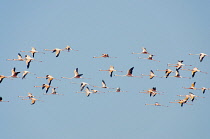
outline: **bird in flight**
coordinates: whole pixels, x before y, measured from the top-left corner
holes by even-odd
[[[107,87],[105,82],[106,81],[102,80],[102,86],[94,86],[92,87],[104,88],[115,89],[113,88]]]
[[[174,76],[167,76],[170,77],[182,78],[186,78],[190,79],[190,77],[182,77],[180,74],[178,69],[177,68]]]
[[[46,93],[47,93],[50,87],[57,88],[59,87],[54,87],[47,84],[42,84],[42,86],[33,86],[36,87],[42,87],[42,91],[45,87],[46,91]]]
[[[65,95],[63,94],[57,93],[55,86],[54,88],[53,86],[52,91],[50,94],[46,94],[46,93],[43,95]]]
[[[205,56],[210,56],[204,53],[196,54],[191,54],[191,53],[188,55],[199,55],[199,59],[201,63],[202,62]]]
[[[27,69],[28,69],[32,60],[36,60],[35,59],[30,57],[29,55],[25,55],[25,59],[27,67]],[[37,62],[41,62],[43,61],[39,61]]]
[[[8,101],[4,101],[2,97],[0,95],[0,102],[10,102]]]
[[[121,91],[121,88],[119,86],[118,89],[117,87],[115,91],[107,91],[110,92],[129,92],[127,91]]]
[[[12,73],[10,77],[15,78],[19,78],[17,75],[21,72],[16,72],[16,68],[14,67],[11,71]]]
[[[35,49],[37,48],[31,47],[33,48],[29,51],[19,51],[22,52],[30,52],[32,55],[33,58],[35,55],[35,53],[41,53],[46,54],[44,52],[40,52]]]
[[[160,106],[168,107],[170,106],[166,106],[161,104],[157,102],[153,103],[155,104],[144,104],[147,105]]]
[[[64,77],[60,77],[63,78],[68,79],[79,78],[88,79],[90,78],[86,78],[80,77],[84,74],[79,74],[78,69],[77,67],[74,71],[74,76],[70,78]]]
[[[112,76],[114,71],[118,71],[114,69],[114,66],[109,66],[111,67],[107,70],[101,70],[101,69],[98,71],[109,71],[109,74],[111,78]],[[119,71],[117,72],[121,72],[123,71]]]
[[[156,71],[165,71],[165,76],[162,76],[168,78],[169,75],[173,72],[175,72],[170,69],[162,70],[157,69]]]
[[[0,82],[1,84],[4,78],[9,78],[9,77],[2,75],[0,75]]]
[[[76,51],[80,51],[78,50],[72,49],[68,44],[67,47],[63,48],[69,52],[72,50]]]
[[[149,76],[151,80],[152,79],[154,78],[152,77],[157,77],[159,76],[156,76],[152,70],[150,70],[150,74],[148,75],[140,74],[143,76]],[[158,77],[160,78],[162,78],[162,77]]]
[[[102,55],[98,57],[94,56],[93,58],[118,58],[116,57],[110,57],[109,54],[102,54]]]
[[[55,53],[57,58],[59,56],[61,51],[64,51],[64,49],[63,49],[56,48],[51,50],[49,49],[43,49],[46,51],[52,51],[52,53]]]
[[[140,53],[134,53],[134,52],[131,54],[151,54],[145,49],[147,48],[142,47],[142,52]]]
[[[181,70],[186,70],[191,71],[192,75],[192,79],[194,77],[196,72],[199,72],[207,74],[207,72],[204,72],[200,70],[196,67],[192,68],[194,69],[183,69]]]
[[[160,62],[160,61],[153,59],[153,56],[155,56],[151,54],[147,57],[149,58],[145,58],[139,57],[139,59],[146,59],[155,61]]]
[[[185,99],[180,100],[182,99],[178,100],[175,100],[176,102],[168,102],[170,103],[179,103],[181,106],[182,108],[184,104],[187,104],[187,100]],[[189,104],[187,105],[191,105],[193,104]],[[178,101],[179,102],[177,102],[177,101]]]
[[[10,60],[17,61],[24,61],[26,59],[22,57],[20,53],[18,53],[18,59],[6,59],[8,60],[12,61]]]
[[[191,89],[196,90],[195,86],[196,82],[193,82],[190,87],[186,88],[187,87],[182,87],[185,89]]]
[[[23,71],[22,78],[22,79],[26,79],[25,78],[28,73],[35,75],[37,75],[28,71]]]
[[[139,76],[133,76],[133,73],[132,75],[134,67],[133,67],[128,70],[126,75],[116,75],[116,74],[113,76],[120,76],[124,77],[125,76],[130,77],[134,77],[143,78]]]
[[[46,77],[35,77],[38,78],[46,78],[48,81],[48,83],[50,86],[53,79],[61,81],[60,80],[60,79],[55,78],[51,75],[46,75]]]
[[[170,67],[176,67],[177,70],[181,69],[183,66],[193,66],[191,65],[186,65],[182,63],[185,61],[181,60],[178,60],[177,64],[172,64],[168,63],[167,66]]]

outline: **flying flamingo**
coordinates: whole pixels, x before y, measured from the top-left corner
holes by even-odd
[[[26,96],[17,96],[23,98],[29,97],[27,98],[31,99],[30,98],[36,97],[35,95],[34,97],[32,93],[28,93],[28,95]]]
[[[193,82],[189,88],[183,87],[185,89],[191,89],[196,90],[195,86],[196,82]]]
[[[179,72],[177,68],[174,76],[167,76],[170,77],[183,78],[189,78],[190,80],[190,77],[182,77]]]
[[[147,48],[142,47],[142,52],[140,53],[134,53],[134,52],[131,54],[151,54],[145,49]]]
[[[196,72],[201,72],[207,74],[207,72],[204,72],[200,70],[196,67],[192,68],[194,69],[181,69],[183,70],[187,70],[192,72],[192,79],[194,77]]]
[[[201,88],[197,88],[198,91],[200,89],[202,92],[204,94],[206,90],[210,90],[210,88],[203,87]]]
[[[49,94],[43,94],[46,95],[63,95],[65,94],[61,94],[57,93],[56,88],[52,88],[52,92]]]
[[[10,102],[8,101],[4,101],[2,97],[0,97],[0,102]]]
[[[54,86],[47,85],[49,84],[42,84],[42,86],[33,86],[36,87],[42,87],[42,91],[45,87],[46,90],[46,94],[51,86],[52,88]],[[59,88],[57,87],[55,87],[55,88]]]
[[[162,76],[168,78],[169,75],[173,72],[175,72],[170,69],[162,70],[158,70],[158,69],[155,71],[165,71],[166,76]]]
[[[31,105],[35,104],[36,101],[44,101],[42,100],[37,99],[33,97],[28,99],[22,99],[25,100],[31,100]]]
[[[121,88],[116,88],[116,90],[114,91],[107,91],[110,92],[129,92],[127,91],[121,91]]]
[[[55,78],[51,75],[46,75],[46,77],[35,77],[38,78],[46,78],[48,80],[48,84],[51,85],[52,80],[55,79],[60,81],[60,79]]]
[[[29,55],[25,55],[25,57],[27,68],[28,69],[32,60],[36,60],[35,59],[30,57]],[[41,62],[43,61],[38,61]]]
[[[153,79],[153,77],[157,77],[159,76],[156,76],[152,70],[150,70],[150,74],[148,75],[140,74],[143,76],[150,76],[150,79]],[[160,78],[162,78],[162,77],[158,77]]]
[[[160,104],[157,102],[153,103],[155,104],[144,104],[146,105],[150,105],[159,106],[170,107],[168,106],[167,106]]]
[[[0,75],[0,82],[1,84],[4,78],[9,78],[9,77],[2,75]]]
[[[109,66],[111,67],[107,70],[101,70],[101,69],[98,71],[109,71],[110,77],[112,77],[114,71],[118,71],[114,69],[114,66]],[[121,72],[123,71],[119,71],[117,72]]]
[[[182,108],[184,104],[187,104],[187,100],[185,99],[181,99],[183,100],[174,100],[179,102],[168,102],[171,103],[179,103],[181,106]],[[187,105],[191,105],[193,104],[189,104]]]
[[[40,52],[35,49],[37,48],[31,47],[33,48],[29,51],[19,51],[22,52],[30,52],[34,58],[35,54],[36,53],[41,53],[46,54],[44,52]]]
[[[101,87],[97,86],[93,86],[93,87],[104,88],[115,89],[113,88],[107,87],[105,82],[106,81],[102,80],[102,86]]]
[[[190,98],[191,101],[193,102],[195,98],[195,97],[206,98],[204,97],[197,96],[190,92],[189,93],[188,95],[177,95],[180,96],[185,97],[186,101],[187,100]]]
[[[176,67],[177,70],[181,69],[183,66],[193,66],[191,65],[186,65],[182,63],[185,61],[181,60],[178,60],[177,64],[172,64],[168,63],[167,66],[170,67]]]
[[[134,77],[143,78],[139,76],[134,76],[132,75],[134,67],[133,67],[128,70],[126,75],[116,75],[116,74],[113,76],[120,76],[124,77],[125,76],[130,77]]]
[[[37,75],[28,71],[23,71],[22,78],[22,79],[26,79],[25,78],[28,73],[35,75]]]
[[[210,56],[204,53],[196,54],[191,54],[191,53],[188,55],[199,55],[199,59],[201,63],[202,62],[205,56]]]
[[[164,93],[163,92],[159,93],[157,93],[156,87],[151,88],[153,89],[146,90],[142,90],[145,92],[138,92],[141,93],[146,93],[150,95],[150,97],[153,96],[153,98],[156,94],[160,94],[163,95],[160,93]]]
[[[84,74],[80,74],[78,73],[78,69],[77,67],[74,71],[75,76],[70,78],[64,77],[60,77],[63,78],[68,79],[79,78],[88,79],[90,78],[86,78],[80,77]]]
[[[18,59],[6,59],[9,60],[20,61],[24,61],[26,59],[22,58],[22,57],[20,53],[18,53]]]
[[[101,56],[97,57],[94,56],[93,58],[103,58],[101,57],[106,58],[118,58],[116,57],[110,57],[109,54],[102,54]]]
[[[12,74],[10,77],[15,78],[19,78],[17,75],[21,72],[16,72],[15,70],[17,69],[15,67],[11,70]]]
[[[72,49],[68,44],[67,47],[63,48],[66,50],[69,52],[71,51],[69,50],[80,51],[78,50]]]
[[[63,51],[65,50],[63,49],[56,48],[51,50],[47,49],[43,49],[46,51],[52,51],[53,54],[55,52],[57,58],[62,50]]]
[[[89,97],[91,95],[89,94],[96,93],[97,93],[97,91],[93,92],[94,91],[90,91],[89,87],[86,87],[85,92],[75,92],[78,93],[86,93],[86,96]]]
[[[139,59],[146,59],[155,61],[160,62],[160,61],[153,59],[153,56],[155,56],[151,54],[147,57],[149,58],[145,58],[139,57]]]

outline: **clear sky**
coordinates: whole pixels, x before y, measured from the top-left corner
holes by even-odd
[[[197,55],[187,55],[190,53],[197,54],[202,52],[210,55],[210,2],[206,0],[134,0],[58,0],[34,1],[30,0],[8,1],[4,0],[0,5],[1,29],[0,34],[1,38],[0,45],[2,49],[0,57],[0,75],[10,76],[13,66],[18,71],[28,70],[36,75],[28,74],[25,79],[4,79],[0,86],[0,95],[5,101],[9,99],[10,103],[0,103],[1,113],[1,139],[22,139],[26,138],[33,139],[65,139],[69,138],[80,139],[137,139],[141,138],[148,139],[154,138],[159,139],[175,139],[179,138],[204,139],[209,139],[210,135],[210,111],[209,107],[210,89],[204,94],[199,90],[188,90],[181,87],[190,87],[191,83],[196,82],[196,88],[206,87],[210,88],[209,80],[210,76],[210,57],[206,57],[200,63]],[[156,71],[156,69],[166,70],[168,63],[177,63],[178,60],[184,60],[185,64],[193,66],[183,68],[191,69],[196,66],[202,71],[209,72],[209,74],[197,73],[193,79],[161,78],[154,77],[152,80],[147,77],[139,78],[119,77],[115,76],[111,78],[107,72],[98,69],[108,69],[110,65],[114,65],[116,70],[122,70],[123,72],[113,72],[121,75],[126,74],[129,68],[134,67],[133,75],[149,74],[150,70],[154,71],[157,76],[165,76],[164,71]],[[115,88],[120,87],[124,92],[114,92],[110,89],[96,88],[107,93],[92,94],[88,97],[82,93],[76,93],[80,89],[79,84],[73,84],[69,82],[86,82],[97,86],[101,86],[101,80],[105,80],[107,86]],[[33,47],[46,54],[35,53],[35,58],[44,62],[32,61],[29,69],[27,69],[25,62],[5,60],[16,58],[19,52],[24,57],[26,53],[19,51],[28,51]],[[52,80],[52,86],[58,87],[57,92],[65,95],[43,95],[44,90],[35,87],[48,82],[44,79],[37,79],[48,74],[60,80]],[[196,98],[195,102],[190,102],[183,107],[178,104],[168,103],[182,98],[176,95],[185,95],[191,92],[204,98]],[[138,57],[147,57],[147,55],[135,55],[130,53],[142,51],[143,46],[160,62],[138,59]],[[49,51],[43,49],[65,48],[69,44],[73,49],[80,50],[68,52],[62,51],[59,57]],[[148,94],[138,93],[156,86],[159,91],[165,92],[164,95],[157,95],[151,98]],[[29,100],[22,100],[17,96],[25,96],[29,92],[34,94],[39,100],[32,106]],[[64,79],[60,77],[73,77],[75,68],[79,68],[79,73],[83,73],[82,77],[91,79]],[[94,59],[93,56],[99,56],[104,53],[117,58],[102,58]],[[191,71],[180,70],[180,74],[184,77],[191,77]],[[153,104],[157,102],[170,107],[146,106],[146,103]]]

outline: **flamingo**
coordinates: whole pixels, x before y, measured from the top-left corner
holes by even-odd
[[[191,53],[188,55],[199,55],[199,59],[201,63],[202,62],[205,56],[210,56],[204,53],[196,54],[191,54]]]
[[[168,102],[171,103],[179,103],[181,106],[182,108],[184,104],[187,104],[187,100],[185,99],[181,99],[183,100],[174,100],[179,102]],[[189,104],[187,105],[191,105],[193,104]]]
[[[194,77],[196,72],[201,72],[207,74],[207,72],[204,72],[200,70],[196,67],[192,68],[194,69],[181,69],[183,70],[187,70],[192,72],[192,79]]]
[[[102,86],[101,87],[97,86],[93,86],[93,87],[104,88],[115,89],[113,88],[107,87],[105,82],[106,81],[102,80]]]
[[[169,67],[176,67],[177,70],[181,69],[183,66],[193,66],[191,65],[186,65],[182,63],[185,61],[181,60],[178,60],[177,64],[172,64],[168,63],[167,66]],[[173,66],[173,65],[174,65],[175,66]]]
[[[2,75],[0,75],[0,82],[1,84],[4,78],[9,78],[9,77]]]
[[[60,79],[55,78],[51,75],[46,75],[46,77],[35,77],[38,78],[46,78],[48,80],[48,84],[51,85],[52,80],[55,79],[60,81]]]
[[[159,106],[170,107],[168,106],[167,106],[160,104],[157,102],[153,103],[155,104],[144,104],[146,105],[150,105]]]
[[[26,79],[25,78],[28,73],[35,75],[37,75],[28,71],[23,71],[22,78],[22,79]]]
[[[156,87],[153,87],[152,89],[149,89],[149,90],[143,90],[144,92],[139,92],[139,93],[147,93],[147,94],[150,94],[150,98],[152,96],[154,97],[156,94],[161,94],[161,93],[157,93]],[[162,93],[164,93],[162,92]]]
[[[201,88],[197,88],[197,90],[201,89],[202,93],[204,94],[206,90],[210,90],[210,88],[203,87]]]
[[[109,54],[102,54],[101,56],[97,57],[94,56],[93,58],[103,58],[101,57],[106,58],[118,58],[116,57],[110,57]]]
[[[48,49],[43,49],[46,51],[52,51],[53,54],[55,52],[57,58],[62,50],[63,51],[65,50],[63,49],[56,48],[52,50]]]
[[[22,99],[25,100],[31,100],[31,105],[35,104],[36,101],[44,101],[42,100],[37,99],[33,97],[28,99]]]
[[[78,50],[72,49],[68,44],[67,47],[63,48],[66,50],[69,52],[71,51],[69,50],[80,51]]]
[[[33,86],[36,87],[42,87],[42,91],[45,87],[46,90],[46,94],[51,86],[52,88],[54,86],[47,85],[49,84],[42,84],[42,86]],[[55,88],[59,88],[57,87],[55,87]]]
[[[35,59],[30,57],[29,55],[25,55],[25,57],[27,68],[28,69],[32,60],[36,60]],[[43,61],[38,61],[41,62]]]
[[[190,80],[190,77],[182,77],[179,72],[177,68],[174,76],[167,76],[170,77],[183,78],[189,78]]]
[[[185,89],[191,89],[196,90],[195,86],[196,82],[193,82],[189,88],[183,87]]]
[[[98,71],[109,71],[110,77],[112,77],[114,71],[118,71],[114,69],[114,66],[109,66],[111,67],[107,70],[101,70],[101,69]],[[121,72],[123,71],[119,71],[117,72]]]
[[[15,70],[17,69],[15,67],[11,70],[12,74],[10,77],[15,78],[19,78],[17,75],[21,72],[16,72]]]
[[[134,76],[132,75],[134,67],[133,67],[128,70],[126,75],[116,75],[116,74],[113,76],[120,76],[124,77],[125,76],[130,77],[134,77],[143,78],[139,76]]]
[[[151,54],[145,49],[147,48],[142,47],[142,52],[140,53],[134,53],[134,52],[131,54]]]
[[[19,51],[22,52],[30,52],[34,58],[35,54],[36,53],[41,53],[46,54],[44,52],[40,52],[35,49],[37,48],[31,47],[33,48],[29,51]]]
[[[190,98],[191,101],[193,102],[195,98],[195,97],[206,98],[204,97],[197,96],[190,92],[189,93],[188,95],[177,95],[180,96],[185,97],[186,101],[187,100]]]
[[[121,91],[121,88],[120,87],[115,89],[117,90],[115,91],[107,91],[110,92],[129,92],[127,91]]]
[[[68,79],[79,78],[88,79],[90,78],[86,78],[80,77],[84,74],[80,74],[78,73],[78,69],[77,67],[74,71],[75,76],[70,78],[64,77],[60,77],[63,78]]]
[[[22,57],[20,53],[18,53],[18,59],[6,59],[9,60],[20,61],[24,61],[26,59],[22,58]]]
[[[175,72],[170,69],[162,70],[158,70],[158,69],[155,71],[165,71],[166,76],[162,76],[168,78],[169,75],[173,72]]]
[[[150,76],[150,79],[153,79],[153,77],[157,77],[159,76],[156,76],[152,70],[150,70],[150,74],[148,75],[140,74],[143,76]],[[158,77],[160,78],[162,78],[162,77]]]
[[[43,94],[46,95],[63,95],[65,94],[61,94],[57,93],[55,86],[54,88],[53,86],[52,91],[50,94]]]
[[[28,93],[28,95],[26,96],[17,96],[23,98],[29,97],[27,98],[31,99],[30,98],[36,97],[35,95],[34,97],[32,93]]]
[[[97,89],[95,92],[91,91],[90,91],[89,87],[86,87],[85,92],[75,92],[78,93],[86,93],[86,96],[89,97],[91,95],[89,94],[96,93],[97,93]]]
[[[0,102],[10,102],[8,101],[4,101],[2,97],[0,97]]]
[[[139,59],[146,59],[155,61],[160,62],[160,61],[153,59],[153,56],[156,56],[151,54],[147,57],[149,58],[143,58],[139,57]]]

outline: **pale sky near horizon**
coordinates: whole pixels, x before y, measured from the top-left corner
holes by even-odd
[[[19,1],[2,1],[0,7],[1,48],[2,52],[0,59],[1,68],[0,75],[11,76],[11,69],[15,67],[17,71],[27,70],[35,74],[28,74],[25,79],[4,79],[0,86],[0,95],[7,102],[0,102],[2,124],[1,125],[1,139],[22,139],[26,138],[61,139],[71,138],[78,139],[137,139],[141,138],[148,139],[155,138],[159,139],[196,138],[208,139],[210,135],[209,131],[210,125],[210,112],[209,108],[210,90],[206,90],[205,95],[199,90],[187,90],[182,87],[189,87],[194,81],[196,88],[204,87],[209,88],[210,68],[210,57],[206,56],[201,63],[197,55],[189,55],[189,53],[198,54],[202,52],[210,55],[210,21],[209,12],[210,2],[206,0],[201,1],[191,0],[134,0],[128,1],[124,0],[88,1],[60,0],[32,1],[21,0]],[[158,77],[165,76],[164,71],[156,71],[157,69],[166,70],[168,63],[175,64],[179,60],[184,60],[184,64],[193,66],[185,66],[184,69],[190,69],[197,67],[208,74],[197,72],[194,78],[161,78],[155,77],[151,79],[147,76],[140,78],[109,76],[108,72],[99,70],[107,70],[111,64],[118,70],[124,72],[116,72],[112,74],[125,75],[130,68],[134,67],[133,76],[148,75],[152,69]],[[120,87],[123,92],[108,92],[113,89],[95,88],[89,85],[89,89],[97,89],[106,93],[92,94],[88,97],[82,93],[75,93],[80,90],[79,84],[72,84],[71,82],[79,83],[84,82],[100,87],[103,79],[108,87],[115,88]],[[48,82],[35,77],[44,77],[49,74],[61,80],[53,80],[51,85],[57,87],[57,92],[65,95],[42,95],[46,91],[36,87]],[[30,69],[26,68],[25,62],[19,61],[9,61],[5,60],[16,58],[19,52],[24,58],[27,53],[19,51],[28,51],[34,46],[37,50],[44,53],[35,53],[35,61],[31,62]],[[200,97],[182,107],[178,104],[168,103],[183,98],[176,95],[186,95],[191,92]],[[134,52],[141,52],[144,46],[159,62],[137,58],[141,56],[145,58],[149,55],[130,54]],[[165,92],[161,95],[157,94],[154,98],[139,92],[156,86],[158,91]],[[44,49],[64,48],[68,45],[79,51],[62,51],[58,57],[53,53]],[[22,100],[17,96],[26,96],[29,91],[39,99],[44,101],[37,101],[34,105],[30,105],[30,100]],[[76,67],[83,76],[88,79],[64,79],[60,77],[73,77]],[[191,71],[179,70],[182,77],[191,77]],[[151,104],[156,102],[170,107],[152,106],[145,106],[146,103]],[[92,58],[106,53],[111,57],[118,58]],[[175,67],[169,67],[174,71]],[[50,88],[48,94],[52,92]]]

